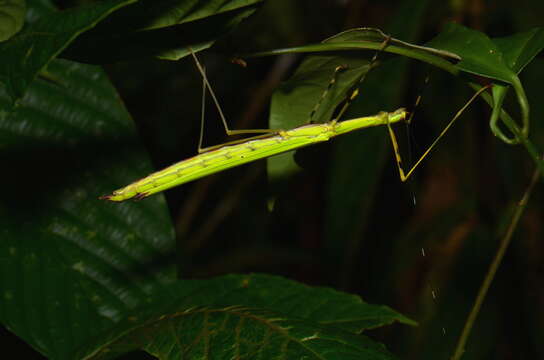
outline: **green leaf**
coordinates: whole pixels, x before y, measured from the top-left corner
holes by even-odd
[[[0,42],[4,41],[10,38],[15,34],[20,31],[23,26],[25,18],[26,8],[26,4],[25,0],[0,0]]]
[[[0,180],[3,194],[0,200],[0,265],[2,277],[0,284],[0,320],[5,326],[47,357],[54,359],[71,359],[75,349],[119,321],[131,309],[142,304],[173,279],[173,266],[168,260],[174,244],[172,228],[164,200],[159,196],[140,203],[112,204],[99,201],[98,197],[151,171],[150,163],[137,138],[131,119],[105,74],[98,68],[55,59],[48,67],[48,76],[55,81],[39,78],[31,83],[25,96],[13,107],[7,94],[0,90],[0,134],[1,162],[7,171]]]
[[[0,69],[0,83],[4,86],[12,100],[17,100],[21,98],[29,85],[37,75],[53,59],[76,37],[83,32],[91,28],[112,12],[137,0],[113,0],[96,3],[87,6],[49,14],[43,16],[8,41],[0,44],[0,53],[3,54],[2,61],[3,65]]]
[[[212,341],[219,355],[232,349],[223,345],[235,340],[231,335],[268,331],[278,341],[289,346],[285,351],[273,344],[233,342],[244,347],[241,351],[271,353],[282,351],[289,355],[317,353],[325,359],[340,354],[361,358],[392,358],[381,345],[353,333],[398,321],[410,325],[412,321],[386,307],[366,304],[357,297],[322,288],[312,288],[279,278],[264,276],[230,276],[207,281],[199,280],[172,282],[172,268],[167,261],[173,246],[172,231],[163,199],[159,196],[141,202],[117,204],[100,202],[96,197],[150,171],[149,165],[134,139],[135,135],[128,115],[102,72],[94,67],[56,60],[48,68],[52,81],[40,78],[32,83],[26,95],[17,106],[11,107],[5,93],[1,94],[0,140],[3,148],[3,162],[13,176],[3,178],[0,185],[9,190],[0,201],[0,228],[3,234],[0,249],[0,266],[5,277],[0,284],[0,319],[5,326],[51,359],[69,359],[92,355],[109,357],[136,348],[143,348],[153,354],[162,354],[161,347],[188,347],[200,339]],[[222,326],[215,329],[209,320],[231,320],[232,328]],[[271,317],[283,317],[281,325],[291,329],[278,332]],[[216,331],[201,337],[202,326]],[[233,311],[239,306],[245,307],[240,314]],[[184,329],[172,333],[172,326]],[[188,351],[201,351],[191,347]]]
[[[313,288],[275,276],[253,274],[255,275],[230,275],[208,280],[182,280],[165,290],[156,298],[159,302],[135,312],[79,354],[78,358],[95,358],[110,357],[141,348],[162,359],[185,357],[210,359],[223,358],[251,358],[256,356],[266,359],[281,357],[289,359],[301,358],[330,359],[388,359],[393,358],[382,345],[355,333],[365,328],[387,324],[395,320],[410,324],[414,323],[388,308],[366,304],[357,297],[325,288]]]
[[[525,66],[531,62],[534,58],[544,47],[544,28],[536,28],[527,32],[519,33],[508,37],[498,38],[494,38],[493,41],[502,52],[506,63],[517,75],[521,72]],[[510,86],[498,83],[494,83],[492,90],[493,100],[494,104],[490,122],[490,126],[495,134],[503,134],[498,125],[498,121],[504,100]]]
[[[394,38],[378,29],[372,28],[355,28],[340,33],[323,41],[322,43],[289,48],[276,49],[248,54],[242,56],[248,58],[283,54],[300,53],[334,52],[349,51],[372,50],[380,50],[384,52],[408,57],[422,61],[456,74],[458,70],[452,66],[452,62],[456,62],[461,59],[458,55],[449,51],[423,46],[413,44]],[[385,40],[387,40],[387,46],[382,49]]]
[[[441,33],[425,45],[435,48],[451,52],[458,55],[463,59],[455,66],[462,71],[502,81],[508,83],[512,83],[517,76],[508,66],[505,62],[503,54],[492,40],[485,33],[470,29],[455,23],[449,23]]]
[[[370,69],[370,60],[359,54],[350,53],[342,56],[335,55],[323,56],[318,55],[308,56],[298,68],[294,75],[277,89],[272,96],[269,123],[271,129],[290,129],[311,121],[321,123],[332,120],[333,112],[337,106],[344,100],[349,92]],[[271,179],[288,175],[298,168],[292,156],[293,152],[286,155],[273,157],[268,160],[268,171]],[[335,72],[335,69],[340,66],[348,66],[345,71]],[[311,116],[313,109],[317,109],[313,117]],[[332,85],[333,77],[336,81]]]
[[[529,31],[515,34],[511,36],[498,38],[493,38],[492,40],[503,54],[505,62],[517,75],[534,59],[534,57],[544,49],[544,28],[535,28]]]
[[[182,358],[197,359],[250,359],[254,358],[271,359],[314,359],[319,360],[332,359],[383,360],[395,358],[384,347],[364,337],[299,319],[290,319],[266,310],[249,308],[228,307],[226,308],[195,308],[168,316],[151,319],[142,327],[136,328],[104,349],[105,353],[99,353],[87,359],[111,358],[121,348],[120,354],[135,349],[135,344],[141,344],[143,350],[160,359],[178,359]]]
[[[148,57],[152,56],[169,60],[177,60],[190,54],[187,48],[191,47],[195,52],[208,48],[219,38],[236,26],[244,19],[249,16],[261,5],[263,0],[141,0],[135,4],[126,8],[110,17],[94,29],[77,39],[63,55],[68,58],[80,61],[94,63],[103,63],[131,59],[135,57]],[[96,51],[97,42],[101,47],[101,51]]]
[[[349,93],[360,81],[370,69],[372,54],[352,51],[345,51],[340,53],[307,56],[290,79],[277,88],[272,97],[269,121],[270,129],[291,129],[308,122],[322,123],[332,120],[333,113],[338,105],[345,100]],[[343,46],[345,41],[369,41],[373,44],[385,43],[387,36],[377,29],[356,29],[343,32],[325,40],[317,48],[323,50],[331,44],[339,44]],[[294,151],[267,159],[267,167],[269,178],[273,180],[290,175],[299,169],[293,157]],[[336,71],[341,67],[345,67],[344,71]]]
[[[311,121],[318,122],[324,122],[332,120],[332,115],[338,104],[345,100],[349,92],[370,69],[370,59],[374,53],[359,51],[373,49],[387,53],[398,54],[424,61],[453,72],[451,62],[457,62],[460,58],[455,54],[450,52],[412,44],[390,37],[378,29],[370,28],[359,28],[346,31],[329,38],[316,45],[308,45],[295,48],[274,50],[253,54],[249,56],[261,56],[287,53],[308,52],[335,52],[330,55],[324,54],[308,56],[299,67],[293,77],[279,87],[275,92],[272,98],[269,122],[270,128],[277,129],[289,129],[308,122],[310,113],[319,102],[318,110]],[[283,177],[295,172],[298,168],[291,153],[287,153],[268,159],[268,172],[271,179]],[[334,86],[330,86],[336,68],[341,65],[347,67],[347,71],[339,72]],[[324,97],[326,88],[330,89]]]
[[[510,67],[508,63],[515,65],[513,59],[515,55],[511,54],[509,58],[505,57],[498,45],[482,32],[476,31],[454,23],[448,23],[445,30],[426,45],[453,52],[461,56],[462,60],[455,66],[462,71],[494,79],[513,86],[521,109],[522,117],[522,126],[520,131],[514,130],[515,134],[520,133],[511,138],[504,134],[497,124],[504,96],[499,93],[494,95],[493,111],[490,120],[490,126],[494,134],[506,143],[513,144],[521,142],[520,136],[526,138],[529,130],[529,106],[527,98],[516,71]]]
[[[41,17],[57,12],[58,10],[52,2],[52,0],[27,0],[27,6],[28,10],[26,15],[27,17],[27,21],[30,25],[38,20]]]
[[[302,318],[314,321],[324,325],[333,325],[349,332],[357,333],[397,322],[412,326],[416,324],[413,320],[409,319],[386,306],[365,303],[359,296],[348,294],[324,287],[312,287],[275,276],[254,274],[249,276],[240,276],[236,275],[221,277],[217,283],[224,284],[228,281],[238,288],[235,297],[231,298],[225,294],[216,297],[221,300],[223,305],[233,304],[263,308],[279,312],[288,316]],[[210,289],[215,288],[211,284]]]

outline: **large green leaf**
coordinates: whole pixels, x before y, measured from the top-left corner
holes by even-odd
[[[528,31],[515,34],[507,37],[493,38],[492,40],[503,54],[505,63],[518,75],[534,58],[537,54],[541,52],[544,47],[544,28],[535,28]]]
[[[0,262],[2,278],[0,282],[0,319],[4,325],[46,356],[56,359],[71,358],[74,349],[116,322],[129,310],[144,303],[161,287],[173,279],[173,265],[168,261],[173,245],[173,232],[163,198],[159,196],[146,202],[115,205],[99,201],[97,197],[149,172],[152,167],[138,142],[131,119],[101,69],[58,60],[49,63],[48,72],[55,81],[39,79],[32,82],[24,97],[13,107],[6,92],[0,92],[0,141],[2,166],[9,170],[0,181],[4,194],[0,202]]]
[[[94,29],[86,33],[75,41],[72,45],[63,55],[69,58],[85,62],[102,63],[131,59],[135,57],[153,56],[170,60],[176,60],[190,54],[188,47],[196,52],[210,47],[216,39],[222,36],[251,14],[261,5],[264,0],[139,0],[138,2],[113,15]],[[100,44],[102,51],[97,51],[96,44]]]
[[[212,291],[227,284],[236,288],[235,296],[231,297],[224,294],[218,295],[214,301],[219,302],[223,305],[234,304],[269,309],[296,318],[302,318],[320,323],[322,325],[333,325],[346,331],[356,333],[397,322],[409,325],[415,325],[415,322],[392,310],[386,306],[367,304],[359,296],[343,293],[330,288],[320,287],[311,287],[275,276],[254,274],[249,276],[227,276],[212,280],[206,286]],[[195,304],[207,302],[199,300]]]
[[[463,59],[455,65],[463,71],[474,74],[479,75],[509,83],[513,82],[516,75],[508,66],[505,62],[504,56],[493,41],[485,33],[470,29],[455,23],[448,23],[440,34],[426,44],[427,46],[452,52],[460,56]]]
[[[361,50],[382,50],[386,53],[400,54],[429,62],[441,67],[450,68],[452,62],[458,61],[459,57],[452,53],[415,45],[393,38],[385,34],[381,30],[370,28],[362,28],[345,31],[325,40],[320,44],[303,46],[296,48],[274,50],[253,54],[252,56],[302,52],[324,52],[318,55],[311,55],[306,57],[293,76],[276,90],[272,98],[269,122],[270,128],[277,129],[288,129],[301,125],[310,121],[320,123],[332,120],[333,113],[338,105],[346,99],[350,92],[360,81],[370,69],[370,60],[375,53]],[[298,169],[291,152],[268,159],[268,175],[273,179],[288,175]],[[338,66],[346,67],[346,71],[334,72]],[[310,119],[313,109],[317,110]]]
[[[450,51],[440,49],[427,46],[423,46],[417,45],[397,39],[375,28],[355,28],[340,33],[334,36],[329,38],[318,44],[312,44],[289,48],[283,48],[257,52],[244,55],[246,58],[295,53],[339,52],[344,51],[375,50],[380,50],[386,53],[396,54],[416,59],[436,66],[450,72],[457,73],[457,68],[453,67],[451,63],[461,60],[460,56]],[[387,39],[387,46],[383,49],[383,43]]]
[[[8,94],[14,101],[21,98],[29,85],[41,70],[80,34],[96,25],[102,19],[114,11],[137,0],[111,0],[95,3],[91,5],[60,12],[52,12],[42,16],[8,41],[0,44],[0,54],[2,54],[2,67],[0,67],[0,82],[6,89]]]
[[[527,32],[519,33],[508,37],[498,38],[494,38],[493,41],[502,53],[506,64],[517,74],[521,72],[525,66],[531,62],[534,58],[544,47],[544,28],[536,28]],[[493,99],[494,104],[490,122],[491,128],[495,134],[503,134],[498,125],[498,121],[504,100],[510,86],[499,83],[495,83],[492,89]]]
[[[51,0],[27,0],[27,4],[28,10],[26,16],[26,20],[29,25],[35,22],[40,18],[44,16],[49,15],[58,11],[58,10]]]
[[[26,5],[25,0],[0,0],[0,42],[4,41],[8,39],[18,32],[22,27],[24,23],[26,9]]]
[[[209,280],[182,280],[163,290],[153,306],[146,306],[119,323],[79,353],[80,358],[108,358],[134,349],[143,349],[161,359],[184,358],[216,359],[237,357],[270,359],[281,357],[289,359],[301,358],[316,359],[388,359],[393,358],[383,346],[357,334],[364,329],[400,321],[409,325],[414,323],[386,307],[366,304],[357,297],[325,288],[314,288],[274,276],[262,275],[229,275]]]
[[[360,28],[343,32],[324,40],[322,44],[312,47],[324,52],[335,50],[331,55],[323,54],[307,56],[292,77],[278,88],[274,94],[271,105],[270,124],[282,129],[295,127],[309,121],[311,111],[319,102],[319,107],[310,121],[320,123],[330,121],[336,106],[346,99],[347,94],[369,71],[370,60],[376,52],[361,52],[356,49],[365,50],[374,49],[385,52],[393,53],[410,52],[414,58],[426,56],[432,56],[436,59],[460,60],[455,54],[410,44],[388,36],[378,29],[368,28]],[[346,68],[334,77],[335,69],[340,66]],[[325,96],[321,97],[330,84],[331,85]],[[352,48],[351,43],[360,45]],[[367,44],[366,48],[361,44]],[[330,83],[334,79],[334,84]]]
[[[274,342],[234,343],[246,346],[246,352],[316,355],[326,358],[350,357],[390,359],[390,355],[382,346],[356,334],[362,330],[398,321],[406,323],[412,322],[387,308],[368,305],[357,298],[328,289],[313,289],[285,280],[251,277],[173,283],[173,267],[169,262],[173,245],[172,230],[164,202],[160,196],[137,203],[116,204],[100,202],[97,197],[151,170],[136,141],[130,119],[113,89],[100,69],[55,59],[47,68],[48,79],[39,78],[31,83],[24,97],[13,107],[6,93],[0,93],[0,137],[4,166],[10,170],[11,177],[3,177],[0,185],[8,190],[0,203],[2,238],[0,253],[2,271],[0,317],[3,324],[43,354],[54,359],[80,358],[77,354],[110,356],[140,347],[154,354],[164,354],[162,347],[190,346],[200,339],[215,341],[218,356],[233,349],[225,346],[237,331],[241,334],[263,333],[279,314],[284,317],[283,326],[291,329],[273,328],[271,334],[288,348],[276,347]],[[202,326],[213,329],[208,321],[217,315],[232,320],[232,329],[222,327],[202,338]],[[183,328],[182,332],[172,332],[172,326]],[[197,353],[201,348],[189,348]]]
[[[288,318],[268,310],[229,306],[225,308],[194,308],[171,315],[148,320],[144,327],[136,328],[106,347],[104,353],[94,354],[86,359],[112,358],[117,352],[121,354],[139,347],[162,360],[186,358],[191,359],[274,359],[278,358],[291,359],[339,360],[352,359],[362,360],[369,359],[378,360],[395,359],[382,345],[371,341],[366,337],[349,333],[333,327],[324,327],[302,319]]]
[[[506,59],[500,48],[485,34],[481,32],[467,28],[461,25],[453,23],[449,23],[441,33],[426,45],[458,54],[463,59],[456,66],[461,71],[482,76],[502,82],[511,85],[515,90],[522,115],[522,124],[520,135],[526,139],[529,129],[529,106],[527,98],[516,71],[510,67],[507,61],[512,59]],[[490,121],[490,125],[494,134],[506,143],[517,143],[522,140],[517,137],[511,138],[504,134],[496,123],[502,107],[502,100],[499,96],[494,98],[493,111]]]
[[[320,123],[332,120],[333,113],[338,104],[347,98],[348,93],[370,69],[370,60],[363,55],[350,53],[342,56],[336,55],[318,55],[308,56],[298,68],[294,75],[274,92],[271,102],[269,125],[271,129],[290,129],[310,121]],[[288,175],[298,169],[293,157],[294,151],[268,159],[268,172],[271,179]],[[338,72],[334,70],[341,66],[347,66],[346,70]]]
[[[187,46],[191,46],[195,52],[208,47],[220,36],[251,14],[262,0],[212,0],[202,1],[164,0],[160,1],[132,0],[109,0],[58,12],[51,11],[42,15],[15,37],[0,45],[0,53],[4,54],[3,65],[0,69],[0,81],[14,100],[20,98],[29,84],[42,69],[54,58],[64,50],[63,56],[85,62],[101,63],[130,58],[137,56],[156,56],[168,59],[178,59],[188,54]],[[97,24],[117,10],[130,4],[134,4],[120,13],[97,26]],[[96,51],[99,43],[100,50]],[[78,41],[72,43],[79,36]]]
[[[228,315],[239,334],[261,332],[276,321],[269,316],[274,313],[286,317],[284,326],[292,326],[288,333],[280,328],[271,334],[284,344],[292,344],[287,349],[275,347],[275,343],[253,342],[246,350],[294,355],[310,353],[333,359],[344,354],[359,358],[391,358],[383,346],[353,333],[398,321],[407,323],[411,321],[385,307],[368,305],[357,298],[328,289],[313,289],[288,281],[255,277],[227,280],[173,282],[173,267],[170,263],[173,244],[172,230],[162,196],[137,203],[115,204],[100,202],[97,197],[150,171],[150,167],[136,141],[130,119],[104,74],[98,68],[57,60],[48,63],[45,75],[32,82],[22,99],[13,105],[4,91],[0,95],[0,141],[4,166],[10,169],[11,177],[3,177],[0,185],[9,190],[0,203],[2,238],[0,253],[2,272],[0,314],[1,323],[49,358],[58,359],[80,358],[78,354],[101,354],[108,349],[107,357],[135,348],[142,348],[154,354],[164,354],[158,342],[170,349],[179,344],[187,346],[198,341],[203,326],[217,314]],[[217,356],[229,351],[224,345],[230,341],[234,332],[226,328],[202,339],[217,340]],[[242,317],[233,312],[239,306],[247,307]],[[183,333],[171,333],[171,325],[183,327]],[[159,318],[158,326],[149,327],[149,321]],[[186,316],[176,316],[181,310]]]

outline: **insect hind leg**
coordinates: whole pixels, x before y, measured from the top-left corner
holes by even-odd
[[[386,36],[379,49],[374,54],[368,65],[368,70],[363,73],[351,88],[347,91],[346,96],[340,109],[331,121],[334,123],[340,119],[356,97],[359,95],[359,85],[365,80],[366,76],[377,64],[378,55],[387,47],[391,39],[391,36]],[[325,99],[337,81],[340,73],[349,69],[349,65],[342,64],[335,68],[332,78],[317,103],[312,110],[308,122],[313,124],[315,115]]]
[[[320,98],[312,110],[309,118],[308,123],[314,123],[313,119],[316,113],[319,109],[322,103],[327,96],[330,91],[335,84],[338,78],[339,73],[340,73],[348,69],[348,65],[340,65],[335,68],[335,69],[327,87],[322,94]]]

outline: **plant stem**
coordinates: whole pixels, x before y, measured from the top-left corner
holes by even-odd
[[[455,352],[450,360],[459,360],[462,356],[465,350],[465,345],[490,286],[500,265],[511,240],[513,234],[526,207],[532,191],[541,174],[538,166],[533,174],[530,182],[523,196],[517,205],[507,231],[502,239],[498,249],[485,277],[474,304],[466,322],[457,344]]]
[[[523,135],[522,130],[518,127],[516,123],[510,116],[507,112],[501,109],[500,113],[500,117],[504,124],[512,133],[526,149],[529,154],[535,163],[541,174],[544,180],[544,162],[543,158],[538,154],[542,153],[537,148],[528,138],[529,137]],[[486,92],[482,92],[480,96],[493,108],[493,100],[490,94]],[[482,86],[474,83],[469,83],[470,87],[477,91],[480,90]]]

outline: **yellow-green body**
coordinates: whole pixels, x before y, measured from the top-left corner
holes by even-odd
[[[141,199],[151,195],[200,178],[215,173],[246,163],[328,140],[333,137],[356,130],[374,126],[391,124],[404,120],[408,113],[403,109],[399,109],[391,113],[382,112],[377,115],[347,120],[340,122],[333,121],[323,124],[309,124],[285,131],[280,131],[267,137],[250,140],[238,144],[228,145],[202,153],[172,165],[164,169],[154,173],[108,195],[100,198],[112,201],[123,201],[129,199]]]

